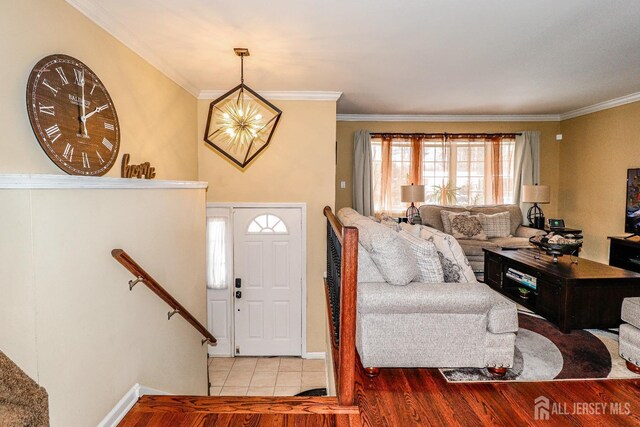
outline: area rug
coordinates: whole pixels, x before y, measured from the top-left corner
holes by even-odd
[[[625,362],[618,354],[618,330],[600,330],[596,329],[582,330],[575,330],[568,334],[563,334],[552,324],[543,318],[524,309],[519,311],[519,329],[517,334],[513,368],[502,378],[493,377],[486,369],[472,368],[439,369],[448,382],[514,381],[542,381],[633,378],[638,379],[640,375],[634,374],[626,368]]]

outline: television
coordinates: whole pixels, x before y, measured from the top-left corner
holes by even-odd
[[[640,235],[640,168],[635,169],[628,169],[627,176],[626,208],[625,227],[625,232]]]

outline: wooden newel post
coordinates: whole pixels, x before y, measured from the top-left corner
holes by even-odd
[[[357,301],[358,239],[358,229],[354,227],[343,227],[342,258],[342,263],[340,299],[340,323],[338,392],[339,404],[349,406],[354,405],[356,356],[355,337]]]

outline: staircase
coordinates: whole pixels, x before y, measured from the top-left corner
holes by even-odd
[[[48,397],[47,392],[28,376],[0,350],[0,426],[22,426],[37,427],[49,425],[48,404]]]

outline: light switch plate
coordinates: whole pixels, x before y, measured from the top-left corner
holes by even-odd
[[[346,189],[346,181],[341,181],[340,184],[341,189]]]

